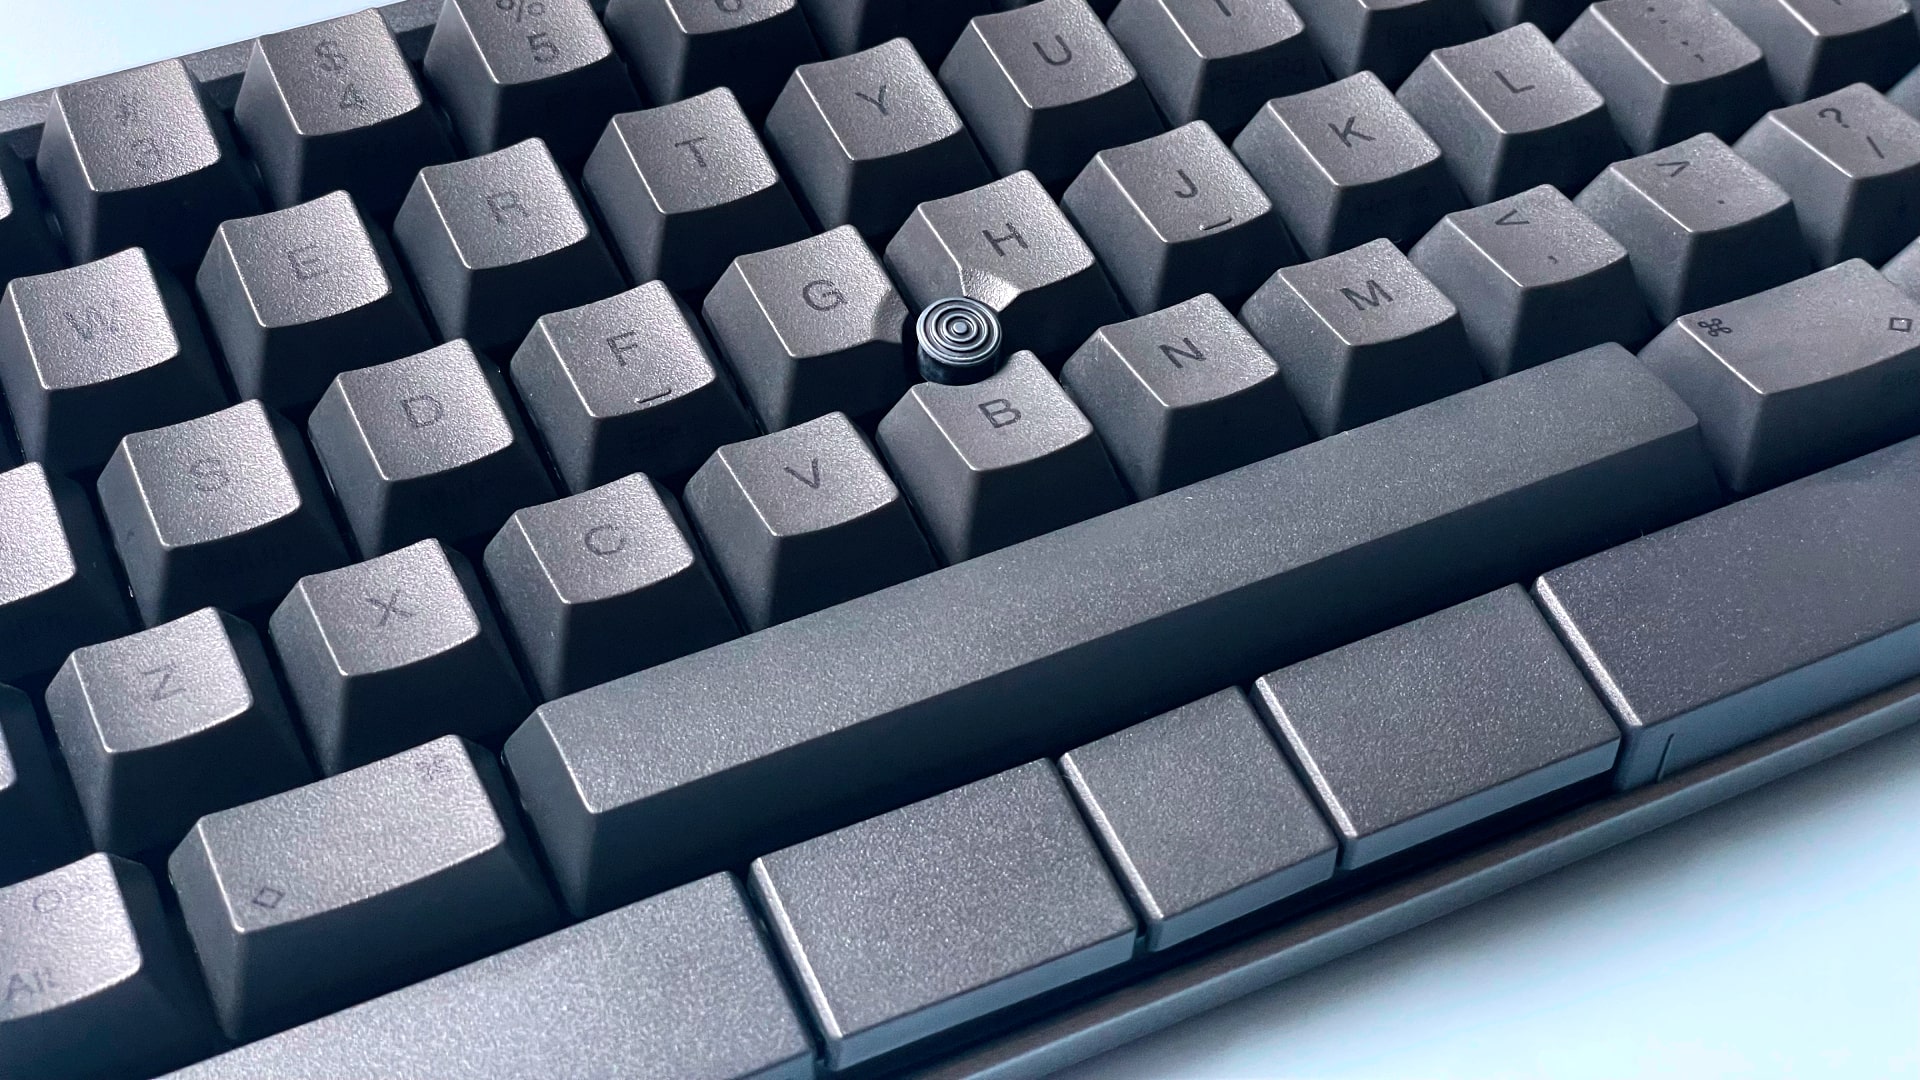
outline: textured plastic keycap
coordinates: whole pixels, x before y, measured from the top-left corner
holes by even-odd
[[[1551,37],[1563,33],[1587,5],[1581,0],[1477,0],[1477,7],[1490,28],[1499,30],[1530,21]]]
[[[202,818],[168,860],[168,870],[222,1027],[230,1037],[247,1040],[320,1015],[506,948],[547,928],[554,908],[492,755],[451,735],[341,775]]]
[[[1482,14],[1475,0],[1300,0],[1296,5],[1323,60],[1337,79],[1369,71],[1390,86],[1399,84],[1434,49],[1471,40],[1487,32]]]
[[[1716,5],[1763,50],[1779,96],[1788,102],[1800,102],[1859,81],[1884,90],[1920,62],[1920,30],[1916,30],[1913,11],[1906,0],[1849,0],[1845,4],[1827,0],[1715,0]]]
[[[1124,962],[1135,951],[1135,921],[1052,764],[1035,762],[757,859],[750,869],[752,888],[767,911],[776,942],[793,967],[808,974],[800,987],[824,1040],[828,1066],[845,1067]]]
[[[1554,45],[1604,98],[1618,133],[1635,154],[1642,154],[1703,132],[1734,140],[1778,102],[1760,49],[1706,0],[1603,0],[1586,8]]]
[[[1920,300],[1920,238],[1904,248],[1881,268],[1881,274],[1896,286],[1915,298]]]
[[[64,254],[50,230],[37,193],[24,165],[10,148],[0,147],[0,286],[17,277],[46,273],[65,265]]]
[[[605,14],[607,28],[636,67],[636,75],[655,103],[666,104],[724,86],[730,89],[747,113],[762,118],[789,74],[797,65],[820,59],[821,55],[797,0],[611,0]]]
[[[1304,91],[1326,83],[1326,74],[1299,15],[1286,0],[1121,0],[1107,24],[1112,35],[1137,66],[1162,113],[1175,125],[1202,119],[1224,136],[1234,135],[1268,99]]]
[[[9,680],[54,669],[73,648],[124,634],[134,626],[90,503],[77,484],[35,462],[0,473],[0,586],[0,678]]]
[[[55,769],[53,756],[40,730],[33,703],[27,694],[0,684],[0,834],[9,838],[0,851],[0,888],[45,871],[87,852],[85,834],[67,786]],[[4,1018],[8,996],[0,996],[0,1018]]]
[[[921,56],[936,61],[945,56],[972,17],[999,9],[999,0],[944,0],[940,3],[927,3],[922,0],[800,0],[800,4],[820,46],[830,56],[842,56],[904,36]]]
[[[1792,199],[1808,245],[1818,266],[1827,266],[1855,257],[1878,263],[1888,259],[1920,230],[1920,122],[1865,85],[1855,84],[1815,99],[1772,111],[1735,144],[1735,151],[1781,186]]]

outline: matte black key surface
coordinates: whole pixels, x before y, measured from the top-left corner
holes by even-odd
[[[1434,49],[1471,40],[1486,33],[1483,17],[1474,0],[1302,0],[1296,5],[1325,64],[1337,79],[1371,71],[1389,86],[1397,85]]]
[[[1883,90],[1920,62],[1920,30],[1916,30],[1913,12],[1906,0],[1851,0],[1844,4],[1818,0],[1715,0],[1717,6],[1764,50],[1771,75],[1782,99],[1797,103],[1860,81]]]
[[[1312,786],[1340,838],[1342,869],[1363,866],[1613,769],[1622,734],[1522,587],[1508,587],[1274,672],[1255,683],[1255,697]]]
[[[179,619],[125,637],[75,650],[46,689],[47,710],[97,849],[130,855],[177,843],[200,816],[283,791],[314,779],[261,642],[252,626],[221,611],[205,608]]]
[[[1035,762],[763,857],[752,864],[749,882],[768,914],[776,942],[793,967],[808,973],[801,990],[824,1037],[827,1065],[840,1068],[1123,962],[1134,954],[1135,921],[1051,764]]]
[[[1235,135],[1267,99],[1303,91],[1324,84],[1327,76],[1297,11],[1285,0],[1122,0],[1107,23],[1111,34],[1137,66],[1162,113],[1175,125],[1203,119],[1224,137]]]
[[[290,425],[254,399],[196,419],[127,436],[96,482],[100,504],[141,615],[150,626],[208,605],[244,612],[278,602],[301,575],[333,568],[346,561],[346,550],[327,507],[305,446]]]
[[[748,114],[762,117],[795,66],[820,59],[821,55],[797,0],[611,0],[604,13],[608,29],[635,66],[635,75],[656,103],[666,104],[724,86],[730,89]]]
[[[922,0],[800,0],[800,4],[819,44],[829,57],[846,55],[900,37],[906,37],[920,55],[934,62],[946,55],[971,18],[1000,8],[1000,0],[944,0],[940,3],[927,3]]]
[[[1167,948],[1331,877],[1339,851],[1335,837],[1240,689],[1230,688],[1077,748],[1060,757],[1059,766],[1142,919],[1148,950]]]
[[[83,470],[104,462],[125,434],[189,419],[222,407],[227,400],[191,305],[172,275],[150,263],[144,249],[132,248],[96,261],[43,275],[14,279],[0,302],[0,380],[25,456],[62,472]]]
[[[1617,131],[1636,155],[1706,132],[1731,141],[1778,103],[1760,49],[1706,0],[1602,0],[1585,9],[1555,44],[1557,49],[1604,98]]]
[[[715,875],[260,1041],[235,1049],[175,1074],[174,1080],[257,1080],[264,1076],[343,1076],[386,1073],[434,1077],[438,1080],[492,1080],[504,1076],[592,1077],[606,1075],[645,1080],[809,1080],[815,1071],[813,1045],[749,906],[731,875]],[[564,993],[529,993],[529,987],[567,987]]]
[[[127,633],[134,625],[89,501],[76,484],[35,462],[0,473],[0,557],[0,679],[13,679],[54,669],[73,648]]]
[[[425,541],[380,557],[300,580],[269,621],[270,637],[320,770],[330,775],[451,733],[479,739],[493,739],[524,716],[531,705],[467,561],[433,541]]]
[[[1855,257],[1878,263],[1890,257],[1920,231],[1920,121],[1898,109],[1872,88],[1856,84],[1815,99],[1771,112],[1736,143],[1734,150],[1777,183],[1792,197],[1806,241],[1817,264],[1825,267]]]
[[[0,833],[9,838],[0,851],[0,888],[48,870],[86,852],[84,829],[72,806],[72,796],[55,768],[52,754],[40,730],[31,698],[12,687],[0,685]],[[7,1000],[0,997],[0,1018],[4,1017]],[[0,1019],[0,1035],[6,1030]]]
[[[235,1039],[255,1038],[478,958],[536,934],[552,923],[553,905],[491,754],[451,735],[353,771],[202,818],[168,860],[168,870],[223,1030]]]
[[[420,168],[452,160],[455,149],[378,10],[363,11],[257,38],[233,107],[234,124],[259,169],[270,203],[286,208],[343,189],[383,223],[397,209]]]
[[[17,277],[46,273],[65,265],[64,254],[50,229],[38,195],[24,165],[11,149],[0,147],[0,285]]]

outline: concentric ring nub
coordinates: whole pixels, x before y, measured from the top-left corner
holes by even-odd
[[[976,382],[993,374],[999,368],[1002,340],[1001,329],[996,313],[984,304],[967,297],[950,297],[933,302],[922,311],[916,323],[920,371],[923,377],[933,382],[959,384]]]

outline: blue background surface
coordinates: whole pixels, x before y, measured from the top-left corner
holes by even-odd
[[[1487,1078],[1920,1077],[1920,729],[1894,736],[1384,944],[1181,1025],[1071,1071],[1072,1080],[1200,1080],[1204,1078]],[[0,0],[0,98],[355,10],[356,0]]]

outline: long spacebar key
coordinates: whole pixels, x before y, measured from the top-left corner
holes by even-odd
[[[1720,498],[1693,414],[1624,350],[1607,345],[1545,365],[542,706],[510,739],[505,756],[568,905],[578,914],[617,904],[1044,754],[1056,753],[1173,706],[1704,511]]]

